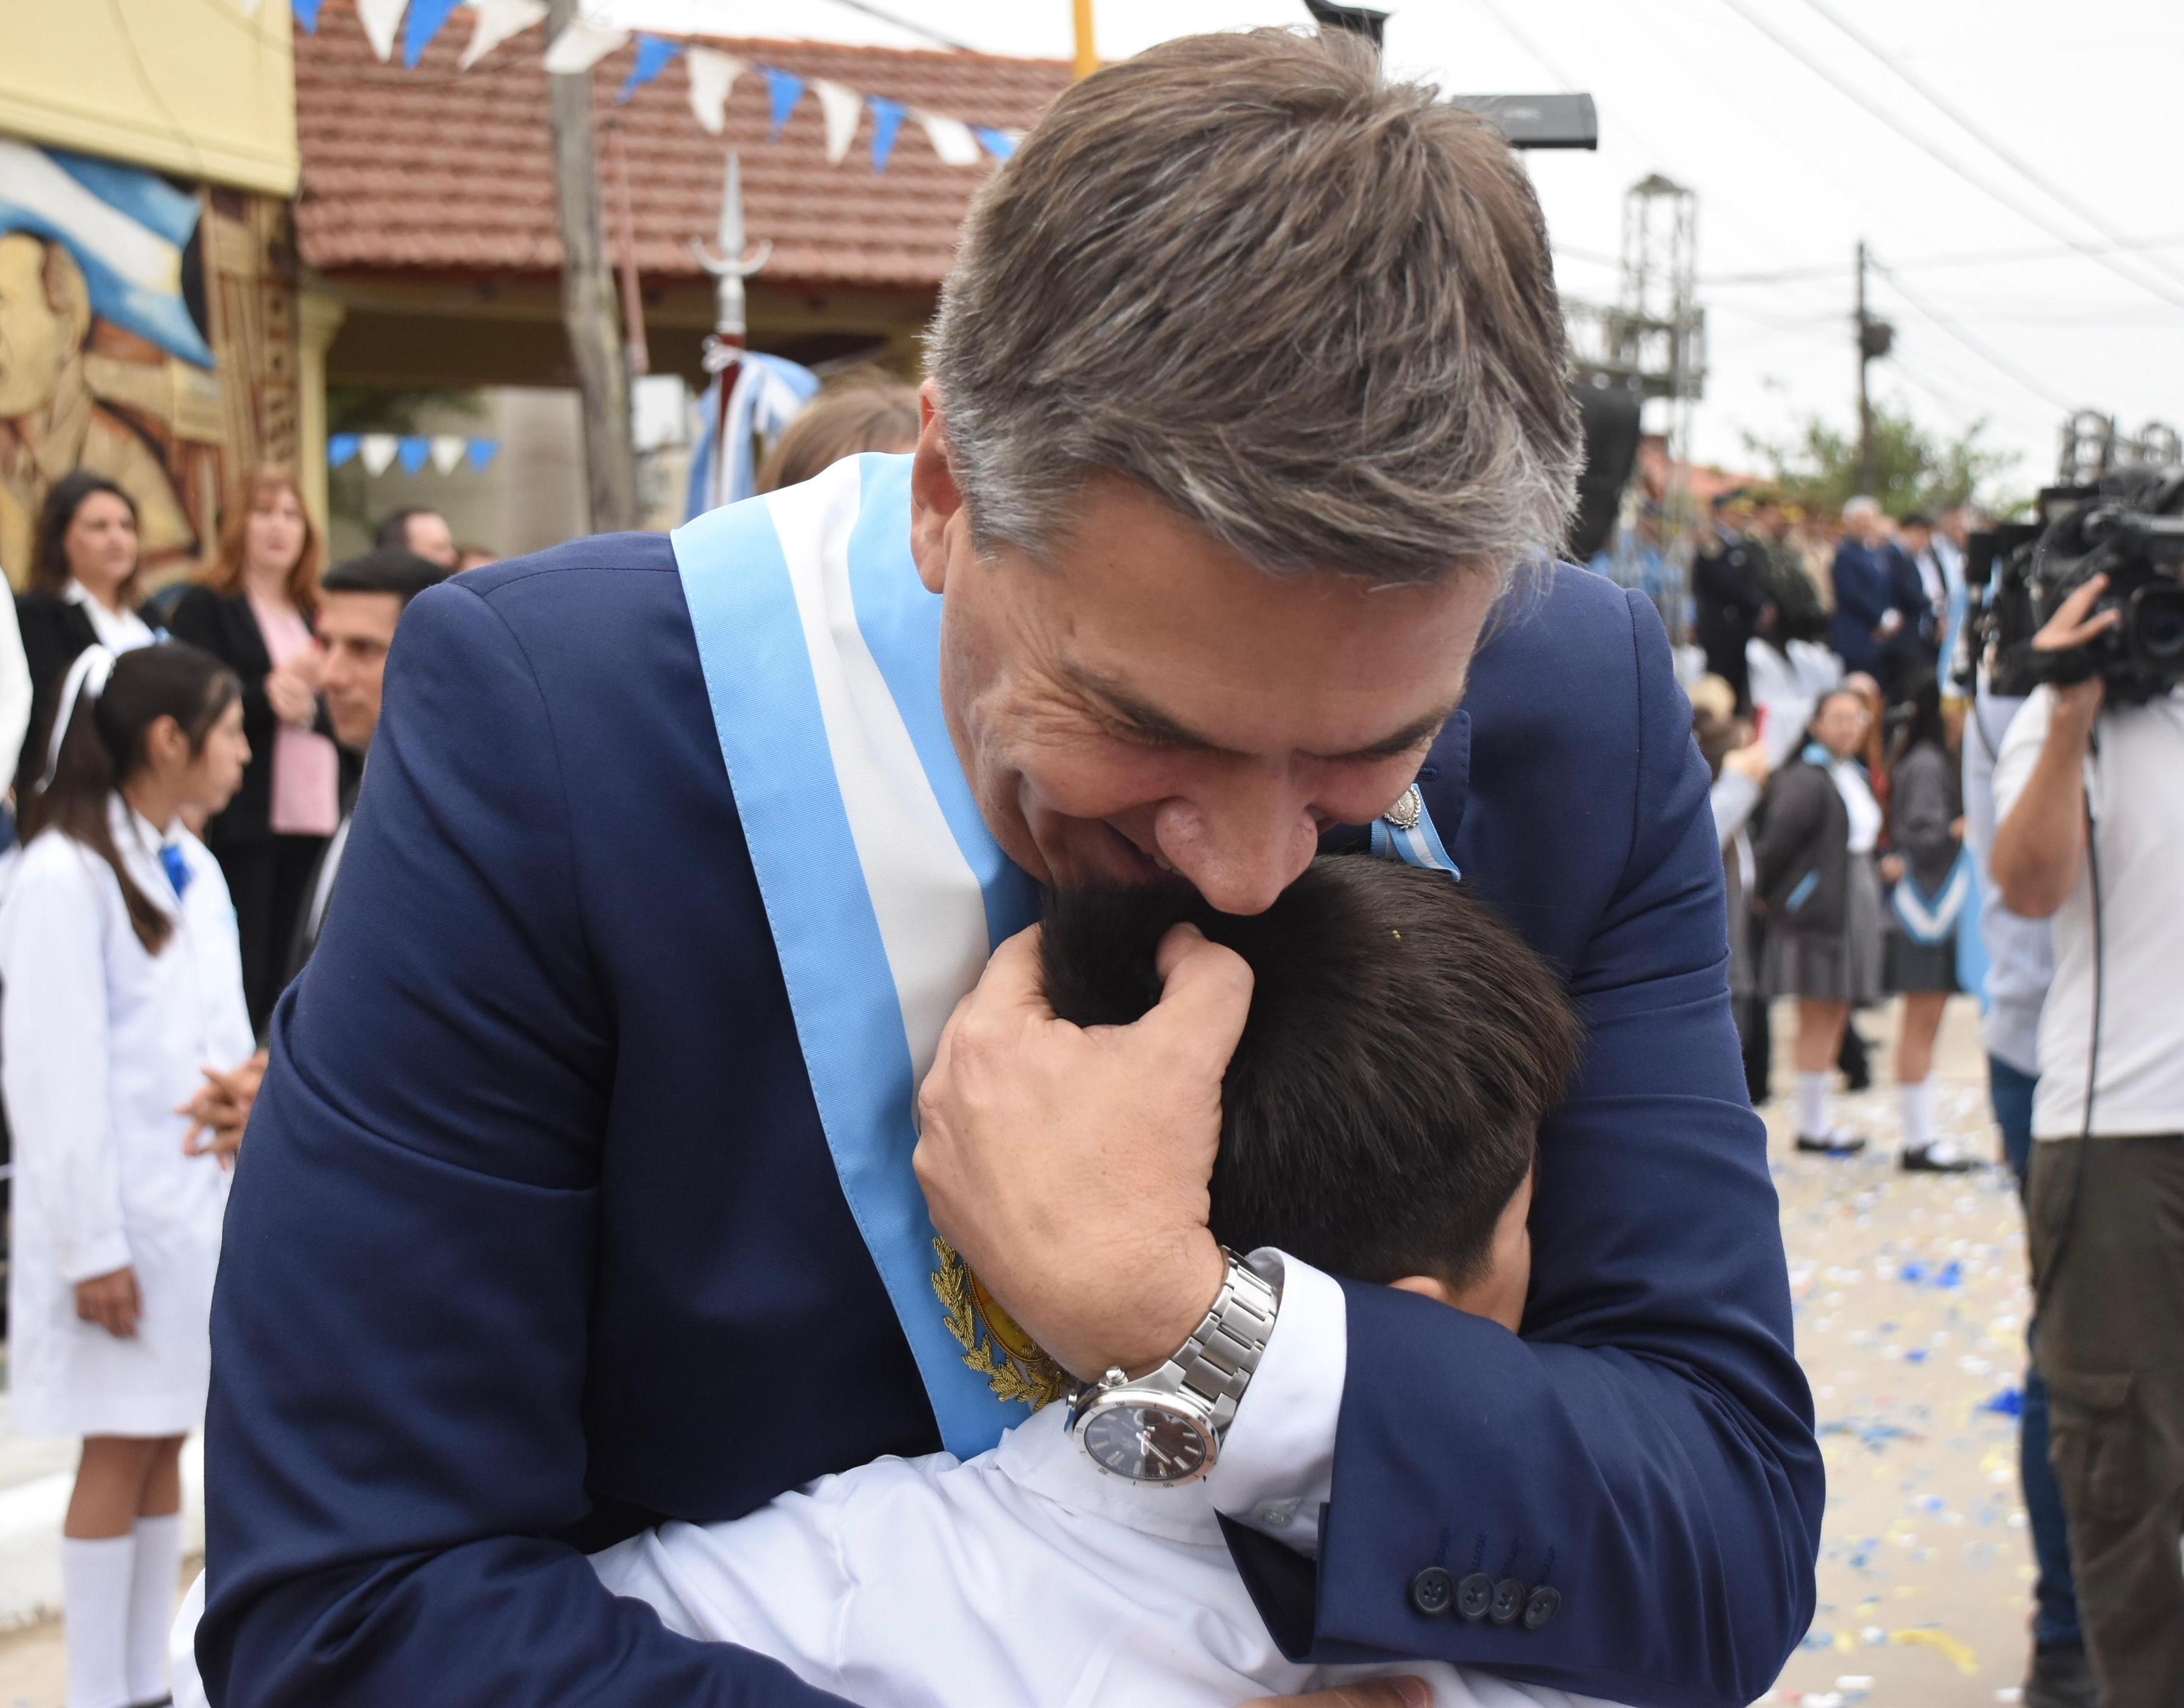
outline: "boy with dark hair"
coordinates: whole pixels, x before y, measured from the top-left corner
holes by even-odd
[[[1323,1269],[1396,1287],[1517,1328],[1529,1269],[1524,1226],[1538,1124],[1577,1066],[1582,1028],[1554,973],[1492,911],[1440,872],[1347,855],[1318,860],[1262,915],[1223,915],[1188,893],[1141,889],[1049,895],[1040,947],[1048,998],[1058,1018],[1089,1027],[1134,1023],[1159,998],[1155,949],[1168,929],[1186,923],[1243,956],[1256,977],[1250,1015],[1223,1085],[1222,1142],[1212,1184],[1212,1230],[1273,1280],[1285,1255]],[[864,1703],[1160,1703],[1166,1708],[1225,1708],[1262,1693],[1287,1694],[1399,1671],[1424,1677],[1441,1708],[1572,1704],[1568,1694],[1429,1663],[1377,1669],[1299,1666],[1281,1655],[1231,1563],[1205,1483],[1146,1488],[1103,1474],[1070,1438],[1071,1406],[1051,1405],[978,1458],[883,1459],[785,1495],[744,1518],[707,1527],[668,1523],[593,1557],[610,1588],[651,1603],[673,1632],[770,1654],[808,1683]],[[1490,1579],[1467,1536],[1451,1538],[1446,1567],[1423,1572],[1407,1590],[1420,1626],[1445,1616],[1536,1628],[1554,1616],[1555,1587]],[[1039,1359],[970,1283],[990,1338],[1034,1366]],[[1289,1518],[1309,1537],[1318,1513]]]
[[[1167,929],[1185,922],[1240,954],[1254,970],[1252,1007],[1223,1085],[1223,1138],[1212,1177],[1211,1227],[1223,1244],[1239,1251],[1275,1246],[1315,1266],[1381,1285],[1426,1277],[1457,1295],[1487,1277],[1496,1221],[1524,1186],[1533,1163],[1537,1126],[1576,1068],[1580,1028],[1554,974],[1493,911],[1440,872],[1375,860],[1320,858],[1262,915],[1221,915],[1189,892],[1138,889],[1050,894],[1043,914],[1042,965],[1048,999],[1058,1017],[1082,1026],[1130,1024],[1152,1007],[1161,992],[1154,952]]]

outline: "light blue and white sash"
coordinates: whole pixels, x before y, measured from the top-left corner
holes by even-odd
[[[1028,1414],[961,1338],[948,1270],[911,1169],[914,1098],[953,1006],[974,985],[994,946],[1036,918],[1036,888],[1004,855],[981,820],[944,721],[938,676],[941,601],[918,581],[909,548],[909,458],[867,455],[842,462],[813,481],[705,514],[671,537],[719,737],[786,984],[805,1067],[844,1195],[908,1339],[948,1450],[967,1458]]]
[[[919,582],[909,547],[909,456],[867,455],[839,463],[811,482],[709,512],[674,531],[672,541],[716,731],[781,965],[805,1068],[842,1189],[912,1351],[946,1448],[962,1458],[983,1451],[1050,1394],[1059,1376],[937,1238],[911,1167],[915,1096],[954,1004],[974,986],[994,947],[1036,918],[1036,887],[1006,859],[982,820],[944,724],[939,681],[941,602]],[[1372,831],[1375,854],[1456,873],[1416,789]]]
[[[1933,896],[1925,895],[1908,872],[1892,888],[1891,906],[1898,926],[1910,940],[1923,946],[1936,946],[1948,942],[1973,894],[1975,879],[1970,850],[1960,848],[1955,860]]]

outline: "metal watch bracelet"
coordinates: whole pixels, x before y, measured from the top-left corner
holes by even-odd
[[[1158,1371],[1132,1386],[1169,1389],[1196,1401],[1205,1410],[1211,1431],[1217,1440],[1233,1419],[1272,1334],[1280,1299],[1279,1287],[1254,1270],[1244,1257],[1223,1249],[1228,1265],[1221,1290],[1206,1315],[1182,1346]]]

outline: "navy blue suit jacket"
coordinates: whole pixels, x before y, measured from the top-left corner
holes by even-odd
[[[1887,655],[1911,654],[1922,645],[1930,647],[1935,618],[1914,564],[1900,548],[1890,543],[1866,548],[1847,537],[1839,543],[1830,571],[1836,606],[1831,626],[1830,644],[1849,671],[1863,671],[1885,678],[1891,676]],[[1885,648],[1873,633],[1891,609],[1901,613],[1904,624]]]
[[[669,542],[632,536],[588,540],[468,575],[419,598],[403,621],[337,899],[315,958],[284,1000],[230,1212],[214,1315],[206,1616],[198,1646],[214,1702],[232,1708],[415,1705],[801,1705],[822,1700],[772,1661],[669,1635],[647,1606],[608,1596],[581,1555],[662,1515],[705,1522],[740,1514],[821,1473],[939,1445],[919,1377],[833,1172],[716,738]],[[1274,1632],[1292,1651],[1330,1661],[1440,1656],[1646,1705],[1740,1705],[1767,1688],[1811,1616],[1823,1477],[1792,1337],[1777,1207],[1728,1011],[1722,872],[1687,709],[1652,609],[1600,578],[1563,569],[1491,637],[1429,762],[1429,808],[1466,874],[1569,977],[1592,1028],[1582,1081],[1542,1135],[1526,1337],[1407,1294],[1346,1283],[1350,1361],[1318,1566],[1241,1529],[1231,1546]],[[1541,1631],[1419,1614],[1407,1589],[1429,1564],[1555,1586],[1562,1611]]]

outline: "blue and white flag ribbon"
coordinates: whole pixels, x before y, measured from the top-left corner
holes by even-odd
[[[1370,826],[1370,849],[1374,857],[1395,860],[1419,868],[1442,871],[1452,878],[1461,878],[1461,872],[1443,843],[1426,807],[1422,789],[1414,782],[1393,807]]]
[[[202,369],[213,368],[214,357],[183,298],[184,253],[197,229],[200,212],[197,200],[141,169],[0,138],[0,234],[23,231],[62,246],[82,271],[92,314]]]
[[[725,456],[716,457],[716,446],[722,426],[719,392],[721,381],[716,376],[700,400],[701,431],[693,456],[686,495],[686,520],[751,496],[755,484],[755,438],[778,435],[817,392],[821,381],[815,373],[783,358],[738,349],[732,356],[739,364],[730,393],[726,414],[727,446]]]
[[[918,581],[908,542],[910,457],[866,455],[842,461],[812,481],[701,515],[671,537],[716,730],[789,998],[801,1051],[841,1188],[914,1355],[946,1449],[962,1457],[986,1449],[1034,1403],[1012,1388],[989,1340],[967,1338],[961,1264],[938,1243],[911,1165],[915,1096],[954,1004],[974,985],[994,946],[1036,917],[1034,886],[1005,857],[983,823],[947,732],[938,682],[941,601]]]

